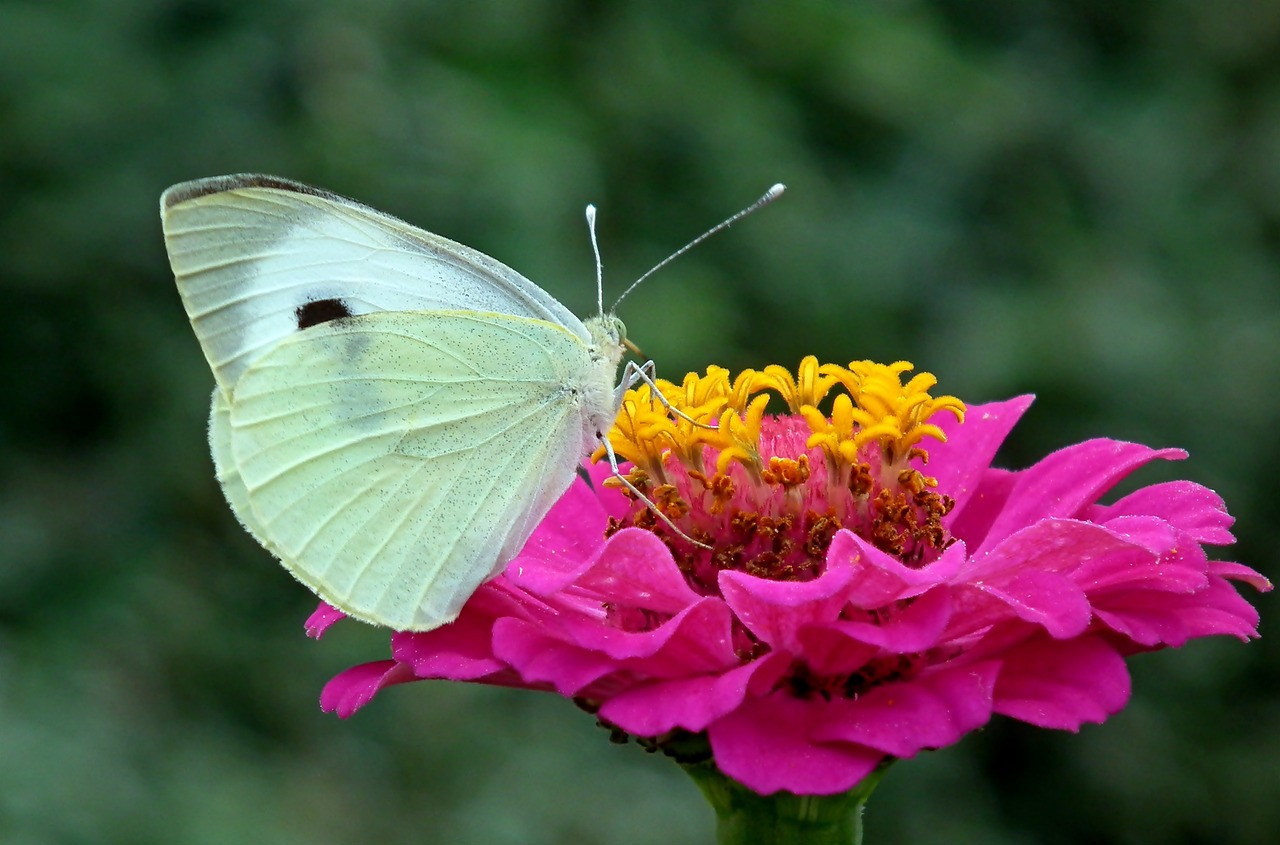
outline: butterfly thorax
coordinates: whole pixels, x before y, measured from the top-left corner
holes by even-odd
[[[625,351],[623,343],[625,328],[620,320],[612,315],[601,315],[583,321],[592,339],[589,345],[589,370],[579,382],[582,387],[581,406],[583,410],[583,454],[592,453],[612,426],[619,407],[622,391],[614,387],[618,369]]]

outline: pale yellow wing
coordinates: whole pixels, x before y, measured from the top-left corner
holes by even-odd
[[[542,320],[468,312],[383,312],[335,320],[290,335],[256,360],[238,380],[222,415],[216,395],[210,441],[228,499],[247,528],[312,590],[353,617],[402,630],[428,630],[452,620],[475,588],[504,567],[569,483],[584,452],[582,381],[595,375],[586,344],[565,329]]]
[[[209,424],[209,443],[215,470],[215,476],[234,514],[243,527],[263,546],[271,549],[270,540],[265,531],[258,523],[250,504],[248,492],[241,478],[232,453],[230,405],[227,395],[219,388],[215,387],[213,391]]]

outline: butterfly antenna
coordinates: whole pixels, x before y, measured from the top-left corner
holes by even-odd
[[[773,186],[754,202],[697,237],[667,257],[641,276],[626,289],[613,304],[610,313],[614,313],[622,300],[645,280],[674,260],[712,236],[728,228],[738,221],[774,201],[784,193],[786,187],[780,183]]]
[[[592,204],[587,204],[585,212],[591,244],[594,253],[596,273],[598,306],[600,317],[604,316],[603,301],[603,270],[601,254],[598,243],[596,227],[596,207]]]

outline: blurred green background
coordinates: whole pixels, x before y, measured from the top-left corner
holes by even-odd
[[[6,383],[0,404],[0,843],[704,843],[712,840],[712,814],[675,766],[632,747],[613,747],[589,717],[555,697],[443,683],[397,687],[347,723],[317,710],[319,688],[339,669],[387,654],[385,634],[349,623],[315,644],[301,630],[315,602],[237,528],[213,480],[203,436],[210,377],[177,299],[161,243],[156,199],[174,181],[243,170],[276,173],[344,193],[487,252],[535,279],[581,314],[594,307],[593,272],[581,208],[597,202],[608,289],[614,293],[678,245],[781,180],[791,188],[785,200],[686,256],[629,297],[621,316],[663,373],[821,359],[910,359],[971,403],[1035,391],[1039,399],[1003,454],[1010,467],[1082,438],[1104,435],[1190,449],[1191,460],[1141,472],[1142,483],[1187,476],[1219,489],[1238,518],[1240,545],[1224,554],[1280,575],[1268,532],[1278,524],[1280,330],[1280,3],[1002,1],[998,2],[335,2],[200,0],[0,0],[0,293],[7,316],[0,338]],[[895,766],[869,806],[868,843],[1273,843],[1280,840],[1280,671],[1274,598],[1264,597],[1263,642],[1208,641],[1134,660],[1135,696],[1125,712],[1074,737],[1000,720],[955,747]]]

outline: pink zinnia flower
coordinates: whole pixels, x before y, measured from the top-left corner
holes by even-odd
[[[347,717],[387,685],[418,679],[443,678],[546,690],[571,698],[612,728],[688,761],[689,749],[703,750],[723,773],[758,793],[834,794],[850,790],[885,761],[952,744],[999,713],[1044,727],[1074,730],[1120,711],[1131,694],[1125,656],[1210,635],[1256,636],[1257,612],[1233,589],[1232,579],[1270,590],[1269,581],[1244,565],[1209,560],[1202,546],[1229,544],[1231,519],[1217,494],[1188,480],[1152,485],[1103,505],[1098,500],[1127,474],[1151,461],[1182,459],[1184,452],[1100,439],[1066,447],[1024,470],[1008,471],[990,465],[1000,444],[1032,400],[1028,397],[967,408],[953,396],[931,397],[934,378],[925,372],[902,382],[911,364],[820,365],[809,357],[794,375],[777,366],[730,377],[719,367],[660,388],[677,416],[641,389],[629,392],[610,440],[631,465],[628,478],[656,504],[661,516],[622,489],[598,463],[566,493],[503,574],[479,589],[454,623],[430,632],[392,634],[392,659],[353,667],[334,678],[323,691],[322,707]],[[342,614],[322,605],[308,625],[316,636]],[[770,393],[786,401],[788,415],[764,416]]]

